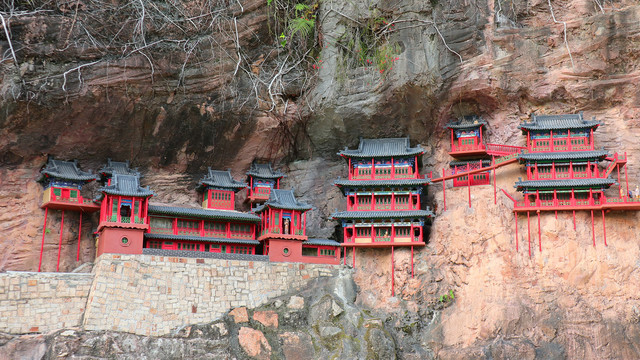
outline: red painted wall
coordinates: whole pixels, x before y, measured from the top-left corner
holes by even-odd
[[[143,239],[144,229],[129,229],[105,227],[100,231],[96,253],[96,257],[98,257],[104,253],[129,254],[142,254],[143,244]],[[125,236],[128,240],[127,244],[123,244],[122,239]]]
[[[270,239],[269,242],[269,260],[276,262],[293,262],[306,263],[327,264],[331,264],[340,265],[340,248],[336,249],[337,256],[333,257],[324,257],[302,256],[302,242],[298,240]],[[285,253],[285,248],[289,251]]]

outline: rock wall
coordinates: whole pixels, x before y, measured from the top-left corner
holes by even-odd
[[[0,331],[12,333],[47,332],[63,328],[80,326],[86,309],[88,295],[93,279],[93,275],[85,273],[46,273],[11,272],[0,274]]]
[[[106,254],[100,257],[94,268],[95,280],[90,290],[83,326],[89,330],[119,330],[136,334],[157,336],[166,334],[184,325],[209,322],[220,317],[231,308],[242,306],[256,307],[273,298],[300,288],[312,279],[335,275],[339,266],[303,264],[294,264],[229,260],[166,257],[145,255],[116,255]]]

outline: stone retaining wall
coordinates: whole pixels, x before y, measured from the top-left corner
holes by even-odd
[[[12,333],[43,332],[70,327],[77,327],[81,325],[89,292],[93,279],[93,274],[83,273],[45,273],[23,272],[8,272],[0,274],[0,331]]]
[[[301,288],[314,278],[337,275],[339,266],[308,264],[274,263],[257,261],[225,260],[205,258],[185,258],[143,255],[123,255],[103,254],[94,267],[95,280],[90,291],[84,322],[85,330],[117,330],[143,335],[160,335],[167,334],[186,324],[203,323],[215,320],[232,308],[242,306],[255,307],[263,304],[274,298]]]

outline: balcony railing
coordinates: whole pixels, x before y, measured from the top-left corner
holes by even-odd
[[[503,156],[505,155],[516,154],[527,148],[525,147],[515,146],[499,144],[486,144],[486,150],[489,155]]]
[[[483,144],[475,144],[461,145],[457,145],[453,144],[452,147],[451,152],[461,152],[476,151],[485,150],[485,145]]]
[[[565,207],[570,208],[581,208],[579,207],[591,208],[597,206],[604,206],[608,204],[631,204],[640,206],[640,198],[620,197],[609,197],[603,196],[599,199],[577,199],[549,200],[527,201],[517,201],[514,205],[514,209],[523,208],[560,208]]]

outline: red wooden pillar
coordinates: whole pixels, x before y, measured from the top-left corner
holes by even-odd
[[[121,223],[121,215],[120,211],[121,205],[121,198],[122,197],[118,196],[117,211],[117,222],[120,223]]]
[[[352,249],[352,266],[355,270],[356,266],[356,249],[355,245]]]
[[[553,136],[553,132],[551,129],[550,134],[550,148],[552,152],[556,149],[554,149]],[[553,164],[552,165],[553,167]]]
[[[451,151],[454,152],[455,150],[454,136],[454,132],[453,129],[450,129],[451,139]]]
[[[61,245],[63,232],[64,220],[64,210],[62,210],[61,225],[60,229],[59,242],[59,246],[57,260],[56,272],[60,271],[59,270],[59,266],[61,253]]]
[[[394,246],[391,246],[391,291],[393,297],[395,295],[394,284]]]
[[[603,227],[603,231],[604,241],[605,246],[609,246],[607,245],[606,234],[606,229],[605,216],[605,212],[603,208],[602,212]]]
[[[628,181],[627,170],[627,166],[625,162],[624,168],[625,172],[625,176],[626,190],[625,198],[627,198],[629,191]],[[625,153],[625,161],[626,159],[626,151]]]
[[[621,198],[622,199],[623,199],[622,188],[622,186],[620,180],[620,167],[618,163],[617,166],[617,173],[619,188],[619,194]]]
[[[571,132],[569,128],[568,130],[567,141],[568,151],[572,151],[571,134]]]
[[[573,210],[573,220],[574,232],[576,229],[576,223],[575,214],[575,210]]]
[[[515,218],[515,232],[516,248],[517,253],[519,249],[518,226],[518,213],[516,212],[514,212]]]
[[[415,247],[411,246],[411,277],[414,278],[414,248]]]
[[[351,164],[351,158],[348,158],[348,165],[349,169],[348,167],[349,180],[352,180],[353,178],[353,172]]]
[[[375,159],[372,158],[371,165],[372,163],[371,170],[371,179],[375,179]]]
[[[495,160],[495,156],[492,156],[493,174],[494,195],[494,205],[497,204],[497,200],[496,175]]]
[[[480,144],[479,148],[482,148],[483,140],[482,126],[481,125],[479,129],[480,137]]]
[[[538,209],[537,214],[538,225],[539,241],[539,249],[540,253],[542,251],[541,238],[541,231],[540,216],[540,212]]]
[[[415,166],[415,170],[414,174],[419,174],[418,163],[417,156],[415,156],[414,159]]]
[[[79,261],[80,259],[80,251],[81,239],[82,221],[83,212],[81,211],[80,210],[79,217],[79,223],[78,236],[77,253],[77,257],[76,261]]]
[[[594,219],[594,214],[592,209],[591,212],[592,228],[593,244],[594,248],[596,245],[595,240],[595,236]]]
[[[590,131],[590,146],[591,150],[594,150],[594,145],[593,132],[593,128],[591,128]]]
[[[45,208],[45,216],[43,228],[42,238],[40,255],[39,260],[38,272],[42,271],[41,270],[41,268],[43,253],[44,243],[46,231],[47,218],[48,212],[48,208],[49,207]]]
[[[392,170],[391,175],[391,179],[395,179],[395,166],[394,159],[395,158],[391,157],[391,168]]]
[[[445,175],[445,171],[443,168],[442,173],[442,178],[443,196],[443,206],[445,212],[446,210],[446,192]]]
[[[530,215],[529,211],[527,211],[528,235],[528,241],[529,255],[531,258],[531,250],[530,233]]]
[[[471,174],[467,174],[468,182],[467,180],[468,190],[468,198],[469,208],[471,208],[471,199],[470,194],[471,178]]]

